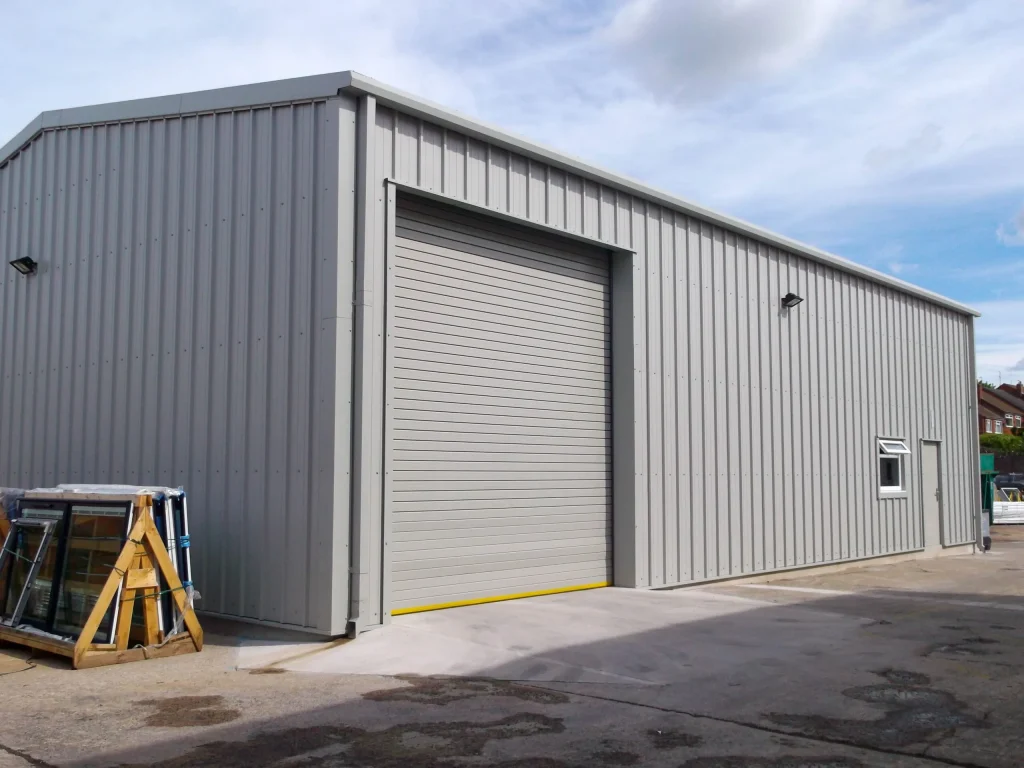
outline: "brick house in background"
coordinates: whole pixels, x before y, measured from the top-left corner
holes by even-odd
[[[993,394],[1006,403],[1013,409],[1014,421],[1014,429],[1024,429],[1024,397],[1019,396],[1013,384],[1001,384],[998,388],[991,390]]]
[[[978,408],[979,428],[979,434],[1004,434],[1004,423],[1005,415],[1000,413],[997,409],[991,407],[979,400]]]
[[[1024,403],[1024,383],[1018,382],[1014,384],[1003,383],[998,386],[997,392],[1003,392],[1016,398],[1022,406]]]
[[[1010,434],[1024,427],[1024,399],[1002,389],[994,389],[978,384],[978,403],[979,429],[980,433]]]
[[[1002,423],[1007,418],[1005,414],[1001,414],[993,408],[982,402],[980,396],[978,399],[978,434],[1003,434]]]

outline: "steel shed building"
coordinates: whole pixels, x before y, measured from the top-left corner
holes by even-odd
[[[42,114],[0,151],[0,252],[5,262],[28,256],[39,264],[35,275],[0,270],[0,484],[25,487],[83,481],[184,485],[191,498],[196,580],[207,612],[333,634],[370,628],[403,611],[607,584],[654,588],[974,543],[979,501],[972,310],[954,301],[599,169],[348,72]],[[786,309],[781,298],[791,292],[804,302]]]

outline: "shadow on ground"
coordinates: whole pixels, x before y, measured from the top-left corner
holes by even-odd
[[[466,678],[373,678],[354,693],[338,676],[336,703],[310,707],[302,702],[302,685],[318,685],[322,698],[325,676],[266,670],[240,671],[208,683],[128,699],[123,719],[90,723],[89,728],[109,728],[108,748],[70,759],[46,758],[51,749],[24,748],[38,766],[263,766],[421,768],[464,765],[540,768],[647,765],[695,768],[848,768],[939,765],[1017,767],[1024,752],[1024,644],[1024,598],[875,590],[867,594],[799,596],[758,591],[760,601],[719,616],[526,655],[513,665],[494,665]],[[280,697],[280,716],[249,717],[247,699],[233,690],[232,676],[263,674],[270,693],[278,680],[301,681]],[[518,679],[524,669],[608,666],[614,674],[639,677],[636,684]],[[141,728],[147,732],[146,745],[118,752],[117,728]],[[87,672],[68,673],[69,686],[88,685]],[[63,723],[66,738],[73,741],[78,723]]]

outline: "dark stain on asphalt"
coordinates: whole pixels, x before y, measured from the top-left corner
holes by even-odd
[[[203,744],[180,756],[157,762],[138,763],[153,768],[195,768],[214,765],[220,768],[257,768],[274,765],[287,758],[304,768],[318,768],[342,764],[354,768],[450,768],[454,759],[479,757],[490,741],[563,733],[565,729],[560,719],[529,713],[522,713],[487,722],[408,723],[393,726],[383,731],[371,731],[346,725],[323,725],[253,733],[247,741],[220,741]],[[497,764],[503,768],[566,768],[566,764],[549,758],[523,758]]]
[[[239,710],[223,707],[223,697],[218,695],[207,696],[185,696],[139,701],[138,704],[154,707],[155,711],[146,718],[145,725],[153,727],[203,727],[223,724],[236,720],[240,715]]]
[[[910,671],[890,668],[887,668],[873,672],[894,684],[909,686],[926,686],[930,684],[930,678],[926,675]]]
[[[937,654],[956,656],[982,657],[1000,653],[984,646],[998,645],[999,641],[985,637],[969,637],[958,641],[945,643],[937,643],[929,647],[922,655],[926,657]]]
[[[687,733],[683,731],[663,729],[661,730],[648,730],[647,735],[655,749],[662,750],[667,750],[681,748],[693,748],[698,747],[703,744],[703,738],[699,735]]]
[[[967,705],[948,692],[928,687],[931,681],[927,676],[903,670],[887,669],[875,673],[884,678],[887,683],[855,687],[843,691],[843,695],[856,700],[883,707],[888,711],[880,719],[868,720],[831,718],[823,716],[769,713],[764,716],[772,722],[815,737],[857,745],[884,748],[902,748],[921,743],[930,743],[949,737],[958,728],[988,728],[988,723],[968,712]]]
[[[805,757],[799,756],[787,756],[772,758],[740,756],[705,756],[693,758],[682,764],[679,768],[868,768],[862,761],[848,757],[812,756]]]
[[[263,675],[282,674],[286,672],[286,670],[282,668],[268,667],[264,667],[260,668],[254,668],[249,671],[249,675]]]
[[[440,678],[401,676],[401,680],[408,684],[404,687],[379,690],[364,694],[363,698],[374,701],[389,702],[400,701],[443,706],[456,701],[480,697],[509,697],[529,702],[545,704],[567,704],[570,698],[564,694],[503,681],[488,679],[460,678]]]
[[[597,752],[592,755],[593,759],[606,765],[619,766],[630,766],[638,764],[641,756],[624,750],[616,750],[614,749]]]
[[[1011,631],[1015,631],[1016,629],[1014,626],[995,624],[990,626],[991,629],[1000,630]]]

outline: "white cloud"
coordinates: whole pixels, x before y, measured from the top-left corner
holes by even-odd
[[[146,0],[111,0],[101,5],[83,2],[19,4],[0,31],[0,48],[5,54],[5,88],[0,94],[0,143],[42,110],[351,68],[709,205],[788,231],[813,232],[822,239],[844,230],[861,208],[952,203],[1024,189],[1024,165],[1008,160],[1024,155],[1024,100],[1019,98],[1019,72],[1024,71],[1024,3],[1014,0],[962,4],[906,0],[722,0],[718,2],[530,0],[397,0],[384,4],[369,0],[291,0],[190,0],[169,4]],[[910,256],[878,263],[904,272],[920,259]]]
[[[780,228],[840,240],[863,212],[941,205],[946,212],[976,199],[1019,194],[1024,182],[1024,99],[1020,99],[1020,72],[1024,71],[1024,4],[1017,0],[959,3],[922,0],[729,0],[592,0],[393,0],[387,4],[369,0],[184,0],[170,4],[153,0],[68,1],[60,4],[20,3],[6,9],[0,48],[4,52],[5,86],[0,93],[0,144],[42,110],[348,69],[353,69],[711,206]],[[1024,361],[1024,302],[984,301],[978,327],[979,372],[994,379]],[[921,255],[891,245],[868,258],[874,266],[902,276],[939,271]],[[1019,265],[969,264],[974,279],[989,274],[990,296],[1020,271]],[[996,232],[1005,245],[1024,245],[1024,209]]]
[[[902,243],[890,241],[882,244],[862,256],[860,263],[880,271],[885,271],[891,274],[906,278],[920,270],[921,264],[907,259],[905,252],[905,247]]]
[[[1024,49],[1017,44],[1024,28],[1024,6],[1010,2],[966,5],[828,0],[819,2],[736,0],[714,3],[680,3],[669,0],[636,0],[621,15],[622,56],[634,83],[648,92],[650,104],[674,97],[674,110],[668,114],[655,112],[650,105],[636,115],[638,124],[657,117],[662,133],[647,149],[685,162],[666,163],[658,178],[714,204],[792,216],[794,210],[808,217],[852,205],[942,201],[1019,189],[1024,183],[1024,171],[1006,158],[1024,152],[1024,105],[1018,97],[1017,74],[1024,65]]]
[[[5,54],[5,89],[0,98],[0,129],[9,136],[41,110],[335,71],[352,68],[463,108],[472,108],[472,93],[460,72],[422,49],[422,30],[431,27],[421,19],[428,4],[405,0],[382,4],[367,0],[337,3],[326,0],[299,0],[285,4],[261,0],[187,0],[171,4],[148,1],[112,0],[99,6],[86,2],[70,2],[54,8],[45,4],[24,4],[0,33],[0,48]],[[493,15],[467,13],[461,30],[470,36],[485,33],[490,25],[508,22],[514,3],[493,2]],[[431,4],[450,19],[454,10],[451,2]],[[523,13],[532,6],[524,2]]]
[[[935,123],[930,123],[923,127],[919,134],[908,139],[899,146],[893,147],[877,146],[868,151],[865,157],[865,162],[868,167],[878,169],[889,169],[897,166],[913,164],[917,161],[923,159],[940,151],[943,145],[941,130]]]
[[[1024,187],[1024,167],[1005,158],[1024,152],[1024,102],[1019,97],[1019,72],[1024,70],[1024,4],[1011,0],[961,5],[907,0],[724,0],[708,3],[655,0],[592,3],[497,0],[482,4],[456,0],[368,0],[218,1],[173,3],[115,0],[108,3],[25,4],[12,11],[0,37],[7,67],[0,103],[0,134],[12,135],[43,109],[351,68],[498,123],[710,205],[778,224],[859,205],[954,199]]]
[[[858,3],[847,0],[772,0],[720,0],[708,3],[682,3],[675,0],[636,0],[625,5],[607,29],[607,39],[624,54],[625,61],[657,95],[683,102],[702,101],[722,97],[723,90],[741,83],[770,80],[793,69],[818,53],[837,28],[853,14]]]
[[[917,272],[921,265],[916,263],[895,261],[893,262],[889,262],[887,266],[890,273],[894,275],[905,276]]]
[[[997,230],[997,239],[1006,246],[1024,246],[1024,207],[1022,207],[1012,219],[1009,223],[1001,224]]]

